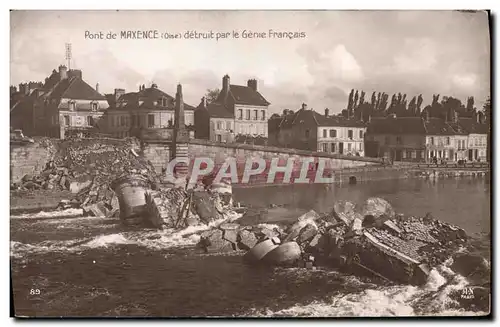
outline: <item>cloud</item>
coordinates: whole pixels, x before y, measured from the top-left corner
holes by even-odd
[[[428,38],[410,38],[404,40],[404,50],[394,57],[395,69],[400,73],[416,73],[428,71],[434,68],[437,62],[434,42]]]

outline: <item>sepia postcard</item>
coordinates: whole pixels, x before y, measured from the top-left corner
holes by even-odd
[[[491,318],[492,281],[491,142],[491,44],[489,11],[457,10],[438,11],[300,10],[263,11],[73,10],[11,10],[10,17],[10,271],[12,316],[16,318],[76,317],[223,318],[267,318],[458,317]]]

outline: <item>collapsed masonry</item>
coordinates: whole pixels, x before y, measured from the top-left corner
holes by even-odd
[[[465,231],[455,226],[437,220],[428,215],[424,218],[406,217],[396,214],[388,202],[379,198],[369,198],[360,211],[351,202],[336,202],[331,213],[320,215],[313,211],[307,212],[288,225],[279,225],[271,230],[264,225],[252,226],[237,223],[245,220],[245,216],[229,224],[224,224],[202,234],[199,246],[210,252],[224,252],[238,250],[248,251],[245,258],[254,263],[263,263],[268,265],[312,267],[316,265],[325,265],[364,271],[390,281],[414,284],[425,283],[430,270],[450,257],[468,239]]]

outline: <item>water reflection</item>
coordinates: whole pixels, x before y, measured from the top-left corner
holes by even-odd
[[[265,207],[271,204],[287,205],[304,209],[313,209],[320,212],[330,211],[335,200],[347,200],[360,204],[369,197],[374,196],[385,198],[395,207],[396,211],[412,215],[423,215],[428,212],[432,213],[438,218],[459,225],[471,233],[490,232],[490,181],[483,179],[446,179],[438,180],[408,179],[406,180],[391,180],[371,182],[355,185],[336,185],[327,187],[323,185],[306,185],[270,186],[258,188],[235,188],[234,193],[235,199],[254,206],[261,206]]]

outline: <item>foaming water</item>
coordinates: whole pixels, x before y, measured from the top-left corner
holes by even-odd
[[[377,317],[396,316],[400,317],[419,316],[437,316],[442,315],[465,316],[479,316],[489,314],[484,311],[467,311],[460,307],[456,300],[450,296],[453,291],[461,291],[469,284],[464,277],[454,273],[445,264],[431,271],[427,283],[421,287],[407,285],[397,286],[379,286],[361,281],[356,277],[345,278],[344,281],[347,285],[365,289],[361,291],[351,293],[337,292],[323,300],[317,300],[307,304],[299,304],[275,311],[267,309],[263,310],[252,310],[247,312],[246,316],[275,317]],[[450,279],[445,278],[443,274],[448,275]]]
[[[83,216],[83,209],[70,208],[72,209],[68,209],[59,211],[48,211],[50,212],[41,211],[36,213],[32,213],[16,215],[11,215],[11,219],[44,219],[42,218],[53,219],[63,217],[76,217]]]
[[[489,219],[481,209],[485,203],[478,201],[477,184],[444,185],[425,185],[390,185],[359,187],[336,189],[336,195],[310,192],[297,194],[297,200],[306,210],[319,201],[326,209],[334,200],[393,193],[388,199],[397,209],[409,207],[421,214],[430,211],[437,217],[459,225],[472,233],[480,233],[471,243],[472,248],[464,248],[458,252],[478,254],[486,261],[474,283],[470,275],[462,276],[451,258],[431,271],[426,284],[420,287],[388,284],[384,281],[363,276],[356,276],[325,268],[310,270],[302,268],[287,269],[246,265],[238,253],[208,255],[195,253],[192,248],[199,240],[200,232],[236,218],[235,213],[207,226],[192,226],[180,231],[126,228],[116,219],[82,216],[81,212],[72,209],[59,212],[29,214],[13,216],[11,222],[11,262],[16,314],[31,316],[244,316],[272,317],[427,316],[474,316],[487,314],[487,286],[490,269],[490,248]],[[438,197],[455,198],[455,191],[459,197],[466,195],[468,200],[459,201],[462,207],[449,213],[442,211],[452,206],[433,199]],[[265,197],[267,202],[280,203],[272,196],[281,196],[285,200],[293,197],[284,191],[273,194],[252,190],[252,194]],[[461,291],[475,285],[482,289],[474,290],[475,300],[468,302],[460,298]],[[44,293],[37,297],[26,297],[26,289],[39,288]],[[278,226],[269,223],[261,225],[271,229]],[[302,198],[311,199],[301,204]],[[477,215],[480,219],[470,220]]]

